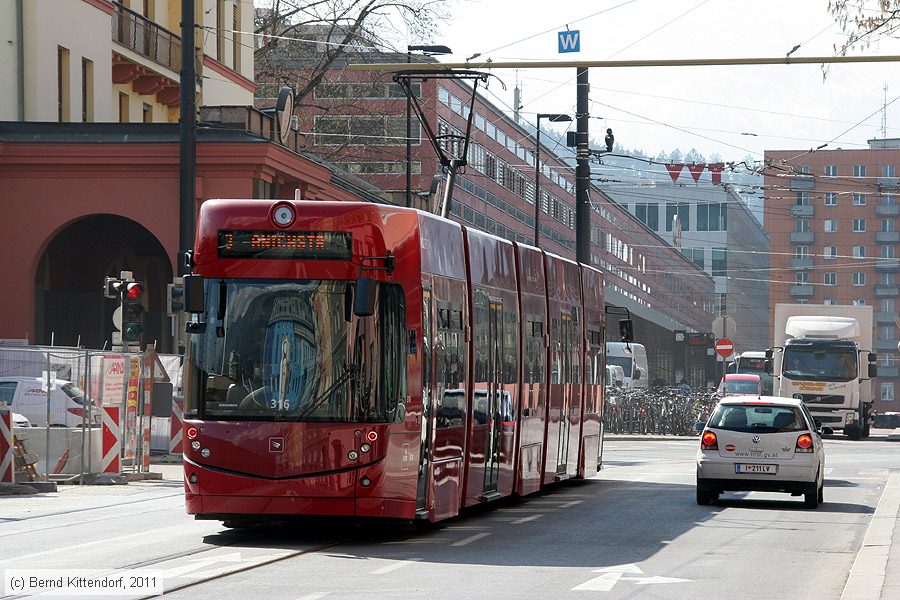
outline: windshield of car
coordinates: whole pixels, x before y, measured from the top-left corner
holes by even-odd
[[[737,372],[742,373],[758,374],[765,373],[765,358],[758,358],[740,357],[738,363]]]
[[[784,349],[783,368],[783,375],[791,379],[796,379],[830,381],[849,381],[857,377],[856,352],[852,350],[834,349],[825,350],[806,347],[793,347],[789,346]]]
[[[606,361],[608,365],[614,365],[622,367],[623,370],[626,377],[630,377],[632,373],[632,367],[633,359],[629,357],[614,356],[607,354]]]
[[[399,404],[405,397],[406,355],[405,305],[401,287],[393,284],[379,284],[374,316],[366,317],[353,316],[353,282],[309,280],[206,280],[206,331],[190,336],[186,364],[186,396],[188,413],[202,418],[287,421],[386,422],[396,419]]]
[[[759,394],[759,383],[755,381],[739,380],[725,380],[725,392],[728,394]]]
[[[808,429],[799,408],[788,406],[737,404],[720,404],[715,409],[707,424],[708,427],[740,432],[754,432],[765,433],[800,431]]]

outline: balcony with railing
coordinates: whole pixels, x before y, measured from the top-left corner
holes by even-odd
[[[898,347],[898,339],[880,339],[875,342],[875,349],[877,352],[892,351],[896,351]],[[879,368],[879,375],[883,375],[881,366]]]
[[[876,205],[876,216],[893,217],[900,216],[900,204],[882,204],[880,203]]]
[[[875,264],[876,271],[881,272],[895,272],[900,270],[900,263],[897,258],[877,258]]]
[[[789,188],[792,190],[811,190],[815,188],[815,179],[809,175],[797,175],[790,179]]]
[[[883,243],[895,243],[900,242],[900,232],[896,231],[877,231],[876,234],[876,242]]]
[[[151,21],[139,14],[118,3],[114,3],[115,11],[112,16],[112,41],[131,51],[136,53],[171,71],[179,73],[181,65],[181,42],[180,37]]]
[[[814,232],[809,231],[803,232],[794,231],[790,233],[790,243],[808,244],[813,243],[815,238]]]
[[[813,268],[813,258],[806,256],[808,257],[792,257],[790,260],[790,268],[794,270],[809,269]]]
[[[876,323],[881,324],[894,324],[897,316],[897,313],[890,311],[879,311],[875,313]]]
[[[790,296],[793,298],[810,298],[813,294],[813,286],[806,284],[795,284],[790,286]]]
[[[798,217],[811,217],[815,215],[814,206],[809,204],[803,205],[792,205],[790,210],[791,216]]]
[[[896,297],[900,292],[897,285],[879,285],[881,284],[875,286],[875,293],[876,297]]]

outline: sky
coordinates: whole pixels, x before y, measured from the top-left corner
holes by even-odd
[[[591,136],[599,140],[607,128],[613,128],[619,145],[655,157],[662,152],[698,150],[705,158],[739,163],[748,156],[761,161],[765,150],[808,150],[827,143],[829,149],[866,148],[868,139],[882,136],[882,109],[887,99],[887,137],[900,137],[900,101],[890,104],[900,97],[899,62],[830,65],[825,76],[821,65],[603,68],[590,69]],[[792,56],[834,56],[836,46],[846,38],[827,10],[828,0],[758,0],[750,3],[733,0],[589,0],[517,0],[449,0],[451,18],[431,40],[408,40],[414,44],[426,43],[447,45],[455,52],[438,60],[458,63],[479,52],[473,66],[482,61],[583,60],[623,60],[696,58],[782,57],[799,44]],[[506,86],[492,78],[487,95],[494,104],[511,112],[515,85],[522,88],[521,116],[533,123],[535,113],[575,113],[575,68],[547,69],[492,70]],[[581,52],[559,54],[556,33],[568,29],[580,31]],[[900,41],[894,39],[849,52],[856,55],[900,55]],[[542,123],[561,131],[569,124]]]

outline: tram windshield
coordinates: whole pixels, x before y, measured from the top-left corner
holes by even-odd
[[[353,281],[299,280],[206,279],[206,331],[189,336],[187,359],[186,404],[189,415],[207,419],[330,422],[390,422],[402,417],[401,405],[405,397],[406,354],[405,311],[402,289],[394,284],[379,283],[374,316],[358,317],[353,314]]]
[[[803,348],[793,348],[789,346],[784,349],[783,366],[783,375],[790,379],[795,379],[829,381],[849,381],[857,377],[857,371],[856,352],[850,348],[846,350],[833,348],[828,350]]]

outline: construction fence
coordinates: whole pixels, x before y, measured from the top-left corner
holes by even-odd
[[[0,439],[0,465],[5,465],[11,455],[15,481],[27,480],[36,471],[40,477],[61,482],[90,483],[97,475],[149,472],[151,451],[180,453],[182,401],[180,355],[158,355],[152,345],[143,353],[116,352],[64,347],[0,345],[0,438],[4,437],[7,418],[12,439]]]

